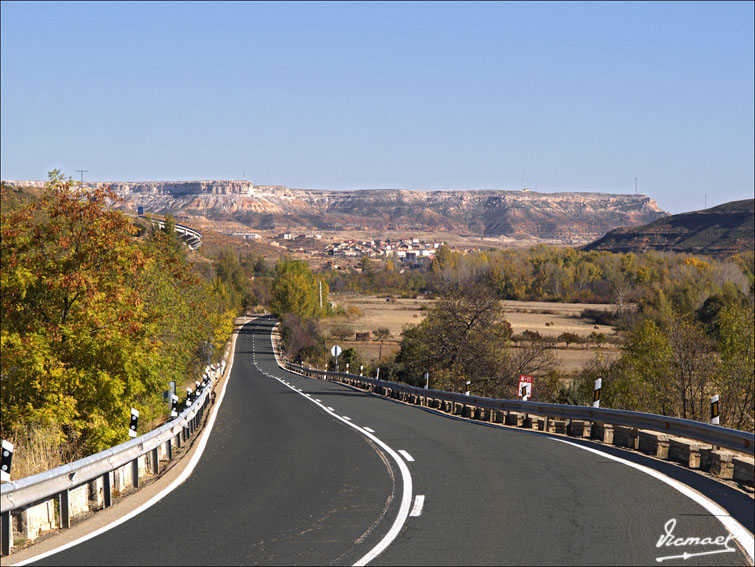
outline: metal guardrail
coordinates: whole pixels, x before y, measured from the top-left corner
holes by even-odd
[[[195,250],[202,245],[202,234],[198,231],[184,225],[176,224],[175,227],[175,232],[183,235],[187,245],[191,250]],[[157,224],[160,229],[164,229],[166,223],[162,220],[156,219],[151,219],[152,224]]]
[[[360,382],[375,389],[379,388],[396,392],[486,409],[521,413],[554,418],[586,421],[649,430],[686,438],[743,453],[751,456],[755,455],[755,434],[691,420],[632,411],[534,402],[530,401],[496,399],[422,388],[351,374],[315,370],[283,361],[282,367],[288,370],[328,380]]]
[[[103,477],[104,507],[111,505],[111,492],[110,473],[129,463],[134,463],[134,485],[138,487],[138,458],[152,452],[152,473],[158,473],[158,448],[165,443],[170,461],[172,454],[172,442],[176,438],[178,448],[198,429],[204,411],[211,401],[212,382],[209,378],[203,385],[202,391],[192,404],[174,419],[154,430],[141,436],[77,461],[34,475],[0,485],[0,508],[2,515],[2,555],[9,555],[12,545],[12,513],[55,498],[59,498],[61,527],[70,527],[70,518],[68,504],[68,495],[70,491],[96,479]]]

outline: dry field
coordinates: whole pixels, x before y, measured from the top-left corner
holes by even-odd
[[[356,342],[353,334],[348,341],[333,337],[328,340],[328,346],[337,343],[344,348],[355,348],[363,359],[373,361],[378,359],[381,344],[373,339],[372,331],[382,327],[388,328],[391,334],[382,346],[382,355],[384,359],[398,351],[402,330],[407,326],[413,326],[421,322],[434,301],[426,299],[411,299],[393,298],[388,302],[384,296],[365,296],[341,294],[335,294],[330,297],[334,303],[352,311],[353,315],[327,319],[322,326],[326,333],[337,327],[347,326],[354,332],[370,332],[371,342]],[[535,302],[504,301],[504,307],[507,320],[511,323],[514,334],[520,334],[525,330],[537,331],[543,336],[556,337],[565,332],[571,332],[586,338],[592,332],[604,333],[607,337],[616,334],[613,326],[597,325],[579,315],[585,309],[615,310],[615,305],[575,304]],[[616,347],[604,345],[600,350],[592,345],[572,345],[567,349],[563,343],[552,350],[562,369],[568,371],[579,370],[592,360],[600,352],[605,360],[613,360],[619,355]]]

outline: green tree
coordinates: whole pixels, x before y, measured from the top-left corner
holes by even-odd
[[[718,317],[719,331],[719,351],[721,359],[721,370],[716,381],[717,392],[720,396],[722,424],[738,429],[752,431],[755,423],[754,395],[753,390],[755,383],[755,328],[752,309],[737,304],[733,304],[724,308]]]
[[[319,317],[325,314],[328,301],[327,295],[328,291],[326,283],[320,279],[316,280],[305,261],[282,259],[275,265],[275,276],[272,283],[272,311],[279,316],[285,313],[290,313],[302,318]],[[322,308],[320,302],[320,285],[322,289]]]
[[[672,393],[673,353],[670,342],[655,322],[651,320],[643,320],[630,335],[624,347],[621,359],[617,362],[615,376],[606,381],[605,393],[605,403],[610,407],[634,410],[670,416],[673,412]]]

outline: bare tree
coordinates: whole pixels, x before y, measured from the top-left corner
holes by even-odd
[[[390,336],[391,334],[389,329],[385,327],[381,327],[372,331],[372,332],[376,339],[380,341],[379,360],[383,359],[382,358],[382,348],[384,340]]]

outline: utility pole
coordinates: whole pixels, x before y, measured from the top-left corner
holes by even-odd
[[[638,191],[638,179],[639,178],[635,177],[635,193],[636,195],[639,194]]]
[[[76,172],[81,174],[81,185],[83,188],[83,179],[84,173],[88,172],[88,170],[78,170],[77,168]]]

